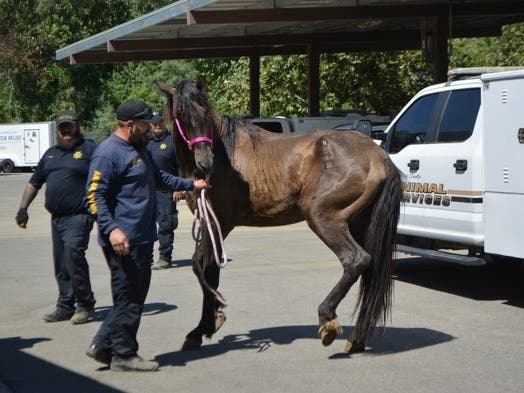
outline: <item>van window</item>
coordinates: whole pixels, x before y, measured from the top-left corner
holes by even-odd
[[[451,93],[447,102],[438,131],[437,142],[460,142],[465,140],[471,136],[479,110],[480,104],[480,88],[456,90]]]
[[[398,152],[408,145],[415,143],[424,143],[426,135],[429,129],[438,97],[438,93],[422,96],[410,106],[398,120],[394,127],[389,149],[390,153],[394,153]]]

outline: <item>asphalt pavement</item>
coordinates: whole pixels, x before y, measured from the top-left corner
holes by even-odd
[[[30,173],[0,175],[0,376],[0,393],[167,392],[286,392],[376,392],[401,393],[420,392],[521,393],[524,389],[524,265],[515,263],[481,267],[465,267],[400,255],[396,267],[393,315],[382,337],[376,335],[369,341],[366,353],[350,355],[343,352],[346,337],[350,334],[357,288],[353,288],[337,310],[345,334],[328,347],[323,347],[317,337],[317,307],[341,275],[342,270],[334,255],[302,224],[271,228],[236,228],[226,241],[226,248],[232,260],[222,272],[220,290],[228,302],[226,323],[199,351],[183,352],[179,350],[185,336],[196,324],[200,316],[201,292],[190,266],[194,243],[190,233],[192,217],[184,203],[180,208],[180,224],[175,241],[175,266],[165,271],[154,271],[138,337],[142,356],[160,362],[160,371],[153,373],[115,373],[88,358],[85,351],[111,304],[109,274],[93,230],[88,255],[96,301],[96,319],[84,325],[73,325],[69,322],[45,323],[41,317],[53,309],[57,294],[52,268],[49,214],[43,208],[43,192],[39,193],[29,210],[30,219],[26,230],[16,227],[14,219],[21,194]]]

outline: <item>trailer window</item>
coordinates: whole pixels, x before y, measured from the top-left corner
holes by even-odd
[[[429,129],[438,97],[438,93],[422,96],[410,106],[398,120],[395,125],[393,130],[393,134],[391,138],[389,150],[392,154],[398,152],[408,145],[415,143],[424,143],[426,135]]]
[[[466,140],[472,134],[479,110],[480,104],[480,88],[457,90],[452,92],[449,97],[439,126],[437,142],[460,142]]]

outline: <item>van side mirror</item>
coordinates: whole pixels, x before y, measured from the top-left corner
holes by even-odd
[[[354,122],[354,127],[353,129],[360,132],[365,135],[369,137],[371,137],[372,133],[372,124],[371,120],[367,119],[359,119]]]
[[[373,131],[371,134],[371,138],[374,139],[379,140],[383,142],[386,141],[387,137],[387,134],[383,131]]]

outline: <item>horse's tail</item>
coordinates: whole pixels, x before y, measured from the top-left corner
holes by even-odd
[[[352,338],[357,342],[363,343],[371,334],[378,321],[384,326],[391,312],[393,283],[392,278],[394,247],[402,197],[401,174],[391,160],[386,158],[386,176],[381,192],[372,209],[370,222],[366,236],[365,249],[371,256],[371,266],[361,274],[360,291],[357,304],[360,308],[358,318]]]

